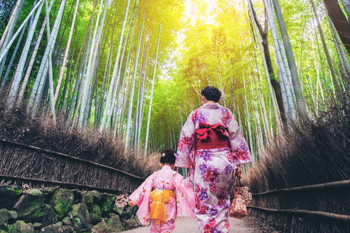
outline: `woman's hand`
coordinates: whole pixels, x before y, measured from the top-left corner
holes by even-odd
[[[135,202],[131,201],[127,204],[131,207],[133,207],[137,204]]]
[[[241,178],[241,173],[242,173],[241,169],[241,165],[237,165],[236,172],[236,176],[239,178]]]

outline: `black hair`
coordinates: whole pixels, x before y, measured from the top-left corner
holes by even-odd
[[[201,95],[202,95],[209,101],[219,102],[219,101],[221,97],[221,91],[217,88],[213,86],[208,86],[203,89],[202,88]]]
[[[175,164],[176,157],[175,155],[176,151],[174,149],[170,148],[166,148],[161,151],[161,154],[160,163],[164,164],[168,164],[170,165]]]

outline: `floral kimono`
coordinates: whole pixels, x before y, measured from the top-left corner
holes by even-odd
[[[172,170],[170,166],[164,165],[162,169],[154,173],[145,180],[141,186],[137,188],[129,198],[136,203],[139,207],[137,214],[140,221],[143,225],[151,224],[150,232],[157,232],[168,233],[172,232],[175,227],[175,222],[176,216],[183,216],[194,217],[195,195],[193,191],[192,183],[189,178],[185,179],[178,173]],[[153,205],[151,196],[158,192],[162,193],[163,190],[164,194],[171,193],[175,193],[175,195],[167,195],[168,199],[165,203],[165,221],[157,221],[153,219],[150,222],[150,208]]]
[[[228,215],[230,204],[230,196],[232,189],[234,178],[234,172],[237,165],[251,162],[251,156],[247,144],[239,127],[230,110],[216,103],[207,103],[195,110],[191,113],[182,129],[178,146],[176,162],[176,167],[190,168],[190,176],[194,183],[196,196],[195,201],[195,212],[199,225],[200,232],[217,233],[228,232],[229,226]],[[197,144],[203,140],[208,143]]]

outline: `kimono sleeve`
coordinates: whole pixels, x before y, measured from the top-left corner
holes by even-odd
[[[230,142],[231,150],[233,154],[236,165],[252,162],[250,153],[249,148],[245,139],[239,127],[237,122],[234,118],[232,113],[228,110],[228,122],[227,126],[229,131],[230,138]]]
[[[176,162],[175,164],[177,167],[188,168],[190,167],[191,161],[190,157],[191,151],[193,147],[194,141],[195,125],[193,119],[194,115],[193,111],[189,116],[186,122],[181,131],[177,150]]]
[[[195,192],[194,194],[192,183],[189,178],[184,179],[180,174],[176,173],[173,174],[174,178],[174,184],[176,191],[177,214],[178,216],[195,217],[194,211],[195,205]]]
[[[147,178],[130,196],[129,199],[133,201],[139,206],[143,201],[145,197],[146,192],[150,189],[152,189],[153,177],[154,176],[153,174]]]
[[[154,173],[146,179],[129,197],[129,199],[135,202],[139,207],[138,212],[137,210],[137,215],[140,221],[143,225],[145,225],[149,224],[149,197],[152,190],[152,186],[154,178]]]

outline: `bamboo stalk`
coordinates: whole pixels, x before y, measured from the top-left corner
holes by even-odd
[[[46,24],[47,17],[45,17],[41,28],[36,41],[35,44],[28,67],[26,68],[25,75],[22,82],[21,89],[19,92],[16,103],[17,108],[18,107],[21,105],[22,101],[29,78],[30,75],[35,61],[36,56],[39,50],[39,45],[40,47],[41,42],[44,32]],[[50,12],[51,11],[54,0],[51,0],[48,12]]]
[[[268,70],[266,60],[265,58],[261,40],[259,36],[256,36],[257,42],[260,52],[262,56],[261,56],[263,63],[265,74],[267,81],[269,93],[270,98],[273,103],[273,106],[276,124],[277,131],[281,131],[281,123],[279,119],[279,115],[280,115],[277,108],[276,98],[274,93],[272,89],[272,86]],[[253,20],[252,13],[251,15],[252,9],[250,12],[251,26],[252,34],[258,35],[258,30],[256,22]],[[256,58],[256,55],[254,51],[254,55]],[[255,57],[256,62],[257,64],[257,60]]]
[[[260,210],[268,212],[279,213],[291,214],[302,215],[308,215],[318,217],[322,217],[341,221],[350,222],[350,215],[345,215],[332,213],[321,211],[300,210],[288,209],[276,209],[268,208],[253,206],[246,206],[249,208]]]
[[[26,30],[26,25],[25,27],[22,31],[20,35],[14,50],[14,52],[13,52],[9,63],[5,74],[2,81],[0,89],[1,90],[5,87],[7,79],[12,67],[14,60],[15,60],[18,49],[22,41],[24,34]]]
[[[48,154],[73,160],[89,164],[98,167],[106,169],[120,173],[138,179],[142,180],[146,179],[144,177],[140,177],[130,173],[102,164],[83,159],[73,156],[69,155],[59,152],[52,151],[34,146],[26,145],[21,143],[9,141],[4,139],[0,139],[0,143],[7,144],[11,144],[9,145],[21,147],[27,149],[45,153],[46,154]]]
[[[306,119],[308,118],[306,106],[304,97],[300,82],[299,77],[297,70],[295,59],[290,41],[289,37],[283,17],[279,2],[279,0],[272,0],[275,10],[276,16],[280,29],[282,40],[284,44],[289,67],[289,68],[291,72],[292,79],[292,83],[294,88],[296,99],[296,104],[299,116]]]
[[[117,134],[118,123],[118,119],[123,115],[121,111],[124,111],[124,97],[123,92],[125,92],[125,86],[129,86],[127,81],[129,72],[129,64],[132,47],[136,23],[138,15],[138,11],[139,7],[137,7],[137,9],[135,4],[132,12],[127,31],[125,38],[123,49],[121,56],[121,62],[122,62],[118,69],[119,69],[118,72],[117,77],[121,78],[122,76],[122,82],[120,86],[117,90],[116,96],[118,101],[114,101],[115,114],[115,126],[114,126],[116,134]],[[129,49],[127,50],[127,46],[130,30],[132,23],[133,22],[133,28],[131,34],[129,44]],[[108,128],[110,124],[111,118],[108,118],[107,123],[105,129],[109,129]],[[126,58],[124,58],[126,54],[126,50],[127,52],[128,50]],[[120,134],[121,130],[120,131],[119,129],[118,134]],[[122,73],[122,69],[123,67],[123,71]],[[112,97],[115,98],[115,96]],[[136,9],[136,14],[135,12]],[[135,19],[134,17],[135,14]]]
[[[18,62],[18,65],[16,69],[9,93],[8,98],[8,109],[12,109],[15,106],[16,102],[17,96],[24,71],[25,66],[25,62],[29,54],[29,51],[31,43],[32,43],[36,25],[37,25],[44,2],[43,1],[37,12],[35,16],[34,20],[32,20],[28,33],[25,44],[22,51],[21,56]],[[36,54],[34,51],[32,55]],[[41,36],[40,35],[41,31],[39,34],[39,38]]]
[[[131,147],[130,146],[130,138],[132,138],[131,131],[131,124],[132,118],[133,104],[135,89],[137,72],[140,50],[142,42],[143,29],[144,29],[145,16],[144,14],[143,21],[141,28],[141,31],[139,35],[139,40],[136,51],[133,70],[131,86],[129,98],[128,110],[126,127],[125,138],[125,148]]]
[[[100,19],[102,12],[103,5],[103,1],[101,1],[99,10],[96,22],[91,44],[90,52],[85,75],[86,75],[82,84],[83,85],[81,95],[82,93],[82,97],[79,116],[78,120],[78,124],[79,128],[85,127],[87,123],[87,116],[90,110],[90,101],[92,85],[93,76],[95,71],[96,61],[98,53],[99,44],[100,42],[106,14],[107,10],[107,2],[101,19]]]
[[[18,0],[15,7],[14,8],[10,18],[6,27],[4,31],[0,40],[0,53],[3,52],[4,48],[6,47],[8,42],[11,38],[13,33],[13,31],[18,20],[20,15],[20,13],[24,5],[25,0]]]
[[[117,54],[110,83],[110,86],[108,90],[105,106],[103,112],[102,120],[101,123],[100,127],[100,131],[107,128],[108,126],[109,125],[105,126],[106,120],[112,114],[114,99],[115,101],[115,95],[116,89],[119,83],[119,80],[117,76],[118,72],[118,68],[121,66],[121,62],[120,58],[123,41],[124,37],[124,33],[127,20],[129,13],[130,0],[128,0],[127,3],[126,10],[124,16],[123,24],[122,24],[119,42]],[[113,99],[112,97],[113,94]]]
[[[12,36],[10,41],[6,44],[6,46],[2,51],[1,49],[0,61],[1,63],[5,55],[9,50],[11,46],[14,42],[21,31],[26,24],[32,16],[38,7],[42,5],[41,4],[43,0],[42,0],[37,3],[37,4],[31,11],[22,23],[20,27],[18,28],[16,33]]]
[[[35,182],[47,184],[65,186],[63,187],[79,188],[93,190],[101,191],[103,192],[115,194],[125,193],[125,191],[123,191],[115,189],[111,189],[86,185],[73,183],[57,181],[53,180],[47,180],[35,178],[31,178],[16,176],[12,176],[1,174],[0,173],[0,178],[5,179],[12,179],[26,181],[31,182]]]
[[[317,190],[335,188],[345,188],[350,187],[350,180],[344,180],[342,181],[338,181],[325,183],[319,184],[309,185],[296,187],[290,188],[276,189],[264,192],[258,193],[252,193],[253,196],[261,196],[270,194],[275,193],[292,192],[296,191],[313,190]]]
[[[64,55],[63,60],[59,74],[58,83],[56,87],[56,89],[54,97],[54,104],[56,104],[58,96],[62,82],[66,64],[70,47],[73,34],[74,27],[78,9],[80,0],[77,0],[75,8],[75,10],[73,18],[71,25],[71,29],[69,34],[68,41],[66,47],[66,49]]]
[[[162,21],[159,26],[159,32],[157,48],[156,57],[154,64],[154,71],[153,75],[151,92],[149,105],[147,123],[146,130],[145,145],[144,156],[146,159],[147,151],[150,126],[150,121],[152,109],[152,105],[154,88],[156,74],[158,57],[159,53],[159,48],[161,37],[161,35]]]

